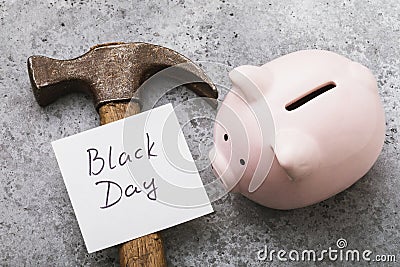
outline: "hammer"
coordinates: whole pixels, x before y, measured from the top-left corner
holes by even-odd
[[[121,119],[126,115],[133,115],[140,112],[141,107],[139,87],[150,77],[161,70],[179,64],[183,64],[183,73],[188,73],[197,77],[197,81],[187,85],[192,91],[202,97],[217,99],[218,95],[216,87],[202,70],[186,57],[168,48],[148,43],[134,42],[136,43],[111,43],[94,46],[86,53],[74,59],[68,60],[59,60],[41,56],[30,56],[27,62],[29,75],[34,95],[40,106],[46,106],[62,96],[72,92],[84,92],[92,95],[96,109],[100,116],[100,125],[106,124]],[[166,262],[163,245],[160,233],[154,233],[128,242],[119,246],[120,266],[166,266]]]

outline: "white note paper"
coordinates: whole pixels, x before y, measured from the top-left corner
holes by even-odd
[[[53,142],[52,145],[73,207],[88,251],[94,252],[121,243],[176,225],[213,212],[213,210],[171,104],[168,104],[130,117],[65,138]]]

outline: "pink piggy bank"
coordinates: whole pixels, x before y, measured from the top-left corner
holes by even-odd
[[[346,189],[367,173],[376,160],[382,148],[385,134],[385,121],[383,108],[378,93],[376,80],[370,70],[360,64],[332,52],[317,50],[307,50],[289,54],[276,59],[262,66],[240,66],[229,73],[233,88],[227,95],[218,111],[214,128],[214,147],[210,152],[210,158],[215,175],[220,178],[227,189],[237,192],[262,205],[278,209],[290,209],[303,207],[326,199]]]

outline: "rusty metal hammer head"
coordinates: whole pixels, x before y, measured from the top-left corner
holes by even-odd
[[[69,60],[59,60],[41,56],[31,56],[28,60],[28,70],[34,94],[37,101],[42,107],[54,101],[61,96],[69,93],[79,91],[91,93],[94,98],[95,105],[97,109],[102,105],[107,103],[135,99],[139,101],[138,89],[143,82],[158,71],[171,66],[184,63],[182,68],[185,72],[198,77],[201,82],[195,82],[187,86],[200,96],[217,99],[218,95],[216,87],[201,69],[187,58],[173,50],[160,46],[152,44],[136,42],[137,43],[113,43],[95,46],[82,56]]]

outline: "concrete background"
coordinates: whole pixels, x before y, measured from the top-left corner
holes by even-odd
[[[80,55],[96,44],[114,41],[146,41],[170,47],[193,59],[222,63],[233,67],[245,64],[262,64],[292,51],[314,48],[334,51],[368,66],[377,77],[387,119],[386,138],[382,153],[371,171],[362,179],[346,191],[321,203],[302,209],[290,211],[276,211],[257,205],[241,196],[232,194],[213,204],[215,213],[164,231],[167,258],[170,266],[309,266],[314,264],[304,263],[259,262],[256,253],[266,245],[272,249],[298,250],[335,248],[336,239],[345,238],[350,249],[372,250],[374,254],[394,254],[400,262],[400,218],[399,211],[400,199],[399,128],[400,108],[399,70],[400,64],[400,4],[396,1],[238,1],[102,1],[0,0],[0,137],[0,266],[118,266],[117,248],[113,247],[93,254],[87,252],[53,153],[49,142],[98,126],[99,120],[89,97],[76,94],[62,99],[47,108],[39,108],[31,92],[26,67],[27,56],[38,54],[67,59]],[[191,149],[196,138],[211,134],[211,128],[188,127],[186,132],[195,136],[189,142]],[[188,92],[177,90],[166,98],[177,103],[191,96]],[[347,264],[327,261],[318,266]],[[202,178],[212,179],[209,173]]]

